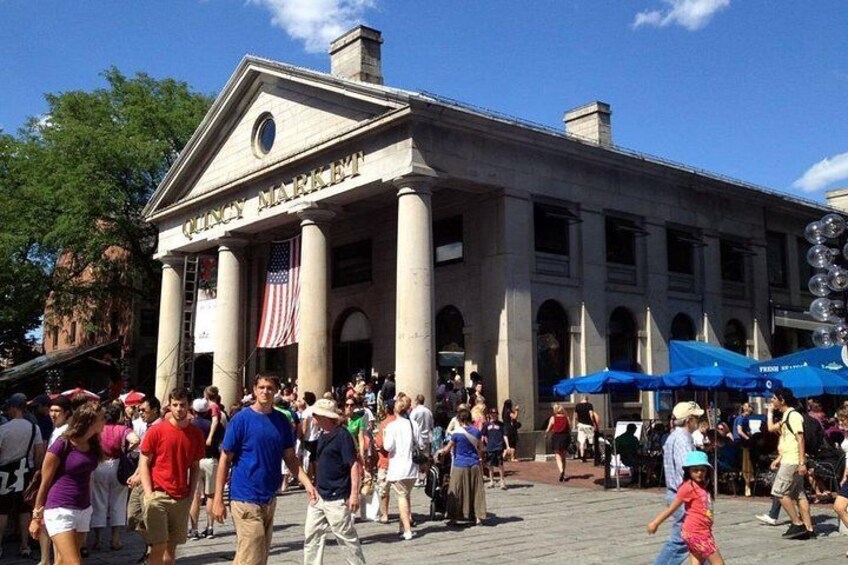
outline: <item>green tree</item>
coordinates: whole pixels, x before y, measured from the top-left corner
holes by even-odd
[[[88,310],[94,313],[99,305],[116,297],[153,298],[158,290],[159,267],[152,258],[157,242],[157,231],[141,219],[141,210],[198,125],[212,102],[212,97],[192,91],[186,83],[170,79],[155,79],[141,72],[130,78],[113,68],[103,73],[107,86],[90,92],[74,91],[46,95],[48,110],[41,119],[32,118],[16,137],[5,135],[0,140],[0,241],[0,285],[6,305],[0,312],[0,348],[8,350],[37,325],[48,294],[53,311],[60,315]]]

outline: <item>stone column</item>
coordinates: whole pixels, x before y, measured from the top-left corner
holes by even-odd
[[[424,394],[429,405],[433,402],[435,390],[434,313],[434,287],[431,194],[432,179],[427,177],[408,176],[397,179],[393,182],[398,189],[398,215],[395,367],[397,390],[404,392],[413,398],[418,394]]]
[[[243,299],[242,265],[243,261],[242,249],[247,241],[234,238],[224,238],[219,240],[215,330],[213,336],[214,350],[212,384],[218,387],[224,407],[240,400],[242,394],[243,378],[241,365],[242,357],[241,352],[243,329],[242,309]]]
[[[303,392],[308,391],[314,392],[319,399],[324,392],[331,390],[332,384],[330,361],[328,310],[329,265],[328,224],[336,214],[332,211],[311,206],[298,212],[301,222],[301,256],[297,369],[298,389]]]
[[[183,314],[183,291],[184,257],[179,255],[165,255],[158,258],[162,263],[162,275],[156,365],[155,395],[164,405],[171,391],[182,381],[180,373],[180,359],[181,325]]]

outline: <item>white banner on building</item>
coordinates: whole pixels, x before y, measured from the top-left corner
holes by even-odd
[[[205,257],[200,259],[197,297],[194,324],[194,354],[213,353],[213,335],[216,317],[217,273],[217,259],[210,257]]]

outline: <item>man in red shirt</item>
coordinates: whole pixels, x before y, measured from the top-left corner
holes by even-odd
[[[175,562],[176,546],[186,542],[188,517],[192,494],[196,488],[199,471],[199,462],[205,455],[205,438],[197,427],[190,425],[189,414],[190,395],[187,390],[177,388],[169,396],[170,413],[161,424],[150,428],[143,438],[139,466],[140,477],[144,492],[142,504],[146,529],[145,536],[147,542],[151,547],[147,562],[151,565],[169,565]]]

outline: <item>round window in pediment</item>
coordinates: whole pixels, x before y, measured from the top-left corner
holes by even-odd
[[[257,153],[260,156],[268,154],[272,148],[274,144],[276,136],[276,125],[273,117],[269,114],[263,114],[257,121],[254,137],[254,146]]]

